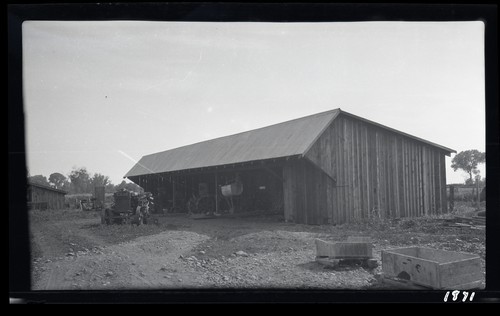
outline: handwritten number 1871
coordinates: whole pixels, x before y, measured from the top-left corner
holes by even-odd
[[[475,293],[475,292],[470,293],[470,297],[469,295],[469,292],[465,291],[462,291],[463,297],[462,302],[465,302],[469,297],[469,301],[472,301],[474,297]],[[455,290],[451,292],[453,301],[457,301],[458,297],[461,291]],[[447,302],[450,292],[451,291],[447,291],[444,298],[444,302]]]

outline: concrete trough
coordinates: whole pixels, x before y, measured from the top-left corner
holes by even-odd
[[[382,267],[382,272],[385,278],[406,281],[418,285],[433,289],[448,289],[452,290],[469,289],[474,289],[479,287],[483,278],[480,257],[474,254],[433,249],[422,247],[407,247],[381,251]]]

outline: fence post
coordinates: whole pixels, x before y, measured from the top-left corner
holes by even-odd
[[[449,211],[452,212],[454,211],[454,190],[455,192],[454,188],[456,188],[452,185],[449,186],[450,191],[449,204]]]
[[[480,209],[480,200],[479,183],[479,179],[476,179],[476,208],[478,212]]]

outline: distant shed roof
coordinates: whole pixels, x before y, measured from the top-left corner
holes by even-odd
[[[63,190],[58,189],[45,185],[44,185],[30,181],[28,181],[28,185],[44,189],[52,191],[63,194],[68,194],[68,192]]]
[[[287,157],[305,154],[323,132],[337,116],[341,113],[363,121],[441,149],[448,154],[457,151],[396,130],[337,109],[308,116],[241,133],[218,138],[160,152],[144,156],[140,159],[124,177],[131,177],[135,176],[217,166],[269,159]]]

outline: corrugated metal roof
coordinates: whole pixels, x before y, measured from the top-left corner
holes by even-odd
[[[223,165],[268,159],[285,157],[304,154],[341,110],[338,109],[328,111],[241,133],[214,139],[157,153],[144,156],[138,162],[124,177],[128,177],[149,174]]]

